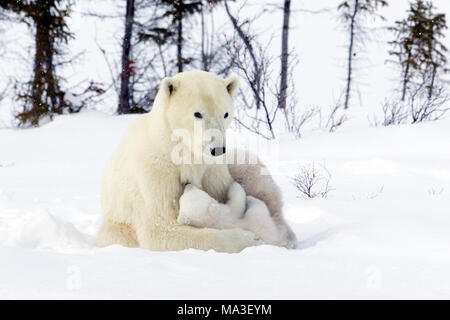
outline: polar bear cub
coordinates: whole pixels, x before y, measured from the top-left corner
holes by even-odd
[[[217,229],[228,229],[239,228],[250,231],[259,237],[267,244],[281,245],[281,238],[277,227],[271,216],[266,204],[262,201],[251,196],[247,196],[244,190],[239,183],[233,181],[228,191],[228,201],[224,204],[220,203],[204,191],[191,184],[186,185],[184,192],[180,198],[180,207],[178,219],[178,223],[197,227],[205,227]]]

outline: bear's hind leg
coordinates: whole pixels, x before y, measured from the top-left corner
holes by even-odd
[[[117,244],[127,247],[135,248],[140,246],[137,240],[135,231],[127,224],[123,223],[118,223],[110,221],[105,221],[101,227],[98,234],[98,247],[105,247],[110,245]]]
[[[283,240],[282,245],[288,248],[296,248],[297,244],[297,240],[295,234],[283,218],[282,211],[283,204],[281,191],[276,184],[266,167],[258,160],[258,164],[230,164],[229,167],[230,173],[234,180],[242,186],[248,196],[252,196],[264,202],[266,205],[278,229]],[[251,157],[247,151],[247,158]]]

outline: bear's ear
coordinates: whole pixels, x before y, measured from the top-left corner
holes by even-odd
[[[231,96],[233,97],[234,93],[235,93],[239,86],[239,81],[237,77],[232,76],[224,80],[226,88],[226,89]]]
[[[169,97],[173,95],[174,93],[178,88],[178,82],[176,79],[169,77],[167,77],[162,80],[162,81],[160,89],[161,90]]]

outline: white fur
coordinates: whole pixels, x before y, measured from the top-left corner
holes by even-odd
[[[238,81],[232,78],[223,80],[210,73],[198,71],[190,71],[163,80],[151,112],[137,119],[128,130],[118,148],[106,166],[102,187],[102,200],[103,224],[98,235],[98,242],[101,247],[116,243],[132,247],[137,246],[152,250],[180,250],[192,248],[230,252],[238,252],[247,247],[260,244],[251,232],[240,229],[220,230],[204,228],[200,229],[178,224],[176,220],[178,215],[178,202],[183,190],[184,179],[201,185],[203,176],[209,168],[205,165],[178,165],[172,162],[171,152],[180,141],[172,141],[172,133],[180,128],[192,133],[194,129],[194,112],[201,112],[205,115],[201,124],[204,130],[213,128],[225,132],[230,122],[234,112],[232,93],[227,91],[227,86]],[[226,165],[214,167],[214,181],[205,183],[218,198],[224,197],[232,179]],[[231,116],[224,120],[225,112]]]
[[[264,201],[277,223],[289,239],[296,239],[282,219],[280,197],[276,196],[274,203],[253,193],[251,186],[253,180],[259,179],[253,166],[248,166],[248,170],[240,166],[234,167],[226,165],[194,164],[177,164],[172,161],[171,152],[181,143],[172,140],[173,133],[180,128],[190,133],[194,132],[194,122],[205,130],[212,129],[218,130],[225,135],[234,113],[234,109],[232,96],[237,87],[236,78],[221,79],[211,73],[200,71],[189,71],[163,80],[157,95],[151,112],[137,119],[126,132],[118,148],[107,164],[102,183],[102,206],[103,222],[98,235],[98,246],[117,244],[132,247],[139,247],[151,250],[180,250],[191,248],[229,252],[238,252],[247,247],[260,244],[253,233],[240,229],[223,230],[180,225],[177,221],[179,210],[179,200],[186,182],[190,182],[200,187],[216,200],[222,202],[226,201],[228,188],[235,179],[240,181],[247,193]],[[196,112],[202,112],[204,118],[200,121],[192,116]],[[265,183],[271,195],[276,186],[269,183]],[[201,149],[204,145],[194,145],[193,150]],[[226,111],[231,116],[224,118]]]
[[[198,188],[190,184],[186,186],[183,194],[180,199],[180,212],[177,220],[180,224],[184,224],[199,227],[205,227],[219,229],[230,229],[238,227],[252,232],[259,237],[266,243],[276,245],[282,245],[281,237],[275,223],[272,218],[268,209],[264,202],[251,196],[246,197],[244,189],[237,183],[233,182],[228,191],[228,200],[226,204],[222,204],[211,197],[205,192]]]

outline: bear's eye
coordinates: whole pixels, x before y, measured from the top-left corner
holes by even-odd
[[[229,114],[227,111],[224,115],[224,118],[226,118],[230,115]]]
[[[196,118],[201,119],[203,118],[202,114],[199,112],[195,112],[194,115]]]

